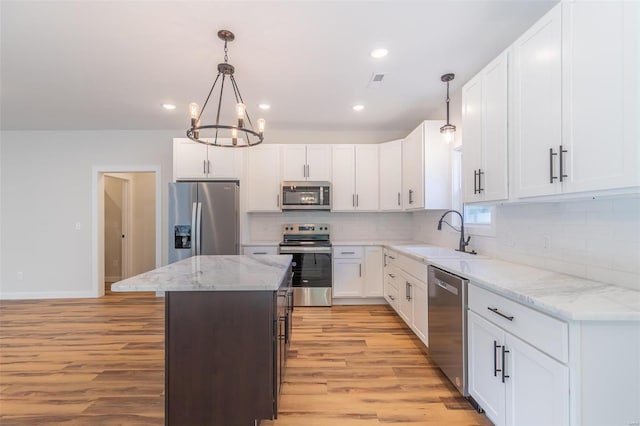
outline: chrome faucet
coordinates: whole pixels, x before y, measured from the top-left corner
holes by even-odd
[[[441,217],[436,228],[440,231],[442,229],[442,225],[443,221],[448,225],[454,229],[456,229],[448,223],[449,222],[444,221],[445,216],[450,213],[455,213],[459,215],[461,220],[460,234],[459,247],[456,251],[464,252],[471,254],[477,254],[476,250],[469,251],[471,252],[466,251],[466,247],[469,243],[471,237],[469,235],[465,241],[464,228],[464,220],[462,214],[456,210],[447,210]]]

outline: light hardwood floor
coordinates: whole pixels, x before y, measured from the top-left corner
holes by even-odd
[[[101,299],[14,301],[0,301],[0,425],[50,424],[81,425],[162,425],[164,409],[164,301],[150,293],[112,293]],[[361,307],[295,308],[291,351],[281,401],[280,417],[276,420],[263,422],[264,426],[366,425],[401,424],[405,426],[420,425],[491,425],[483,415],[477,414],[430,361],[421,344],[392,310],[384,306]]]

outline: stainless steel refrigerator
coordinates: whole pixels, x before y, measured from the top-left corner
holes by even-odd
[[[239,253],[239,217],[238,213],[239,193],[239,187],[237,182],[180,182],[169,184],[169,230],[170,234],[169,257],[169,264],[196,255],[233,255]]]

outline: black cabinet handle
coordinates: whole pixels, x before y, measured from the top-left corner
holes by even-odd
[[[478,169],[478,192],[479,194],[483,192],[481,191],[484,191],[484,188],[482,188],[481,178],[484,173],[481,169]]]
[[[563,149],[563,145],[559,145],[559,181],[563,183],[563,178],[567,178],[569,176],[565,174],[564,173],[564,167],[563,163],[564,163],[563,157],[563,153],[567,153],[568,151]]]
[[[494,377],[497,377],[497,373],[502,371],[502,369],[498,369],[497,366],[497,355],[496,350],[501,347],[495,339],[494,341],[493,353],[494,357]]]
[[[505,346],[503,344],[502,349],[502,362],[501,377],[502,383],[505,383],[505,379],[511,377],[508,375],[506,375],[506,365],[505,363],[506,353],[510,353],[510,351],[506,350]]]
[[[550,183],[553,184],[554,183],[554,179],[558,179],[557,178],[556,176],[553,176],[553,156],[559,155],[558,154],[553,152],[553,148],[549,148],[549,161],[550,179]]]
[[[412,204],[413,202],[413,190],[409,190],[409,204]]]
[[[499,308],[494,308],[488,307],[487,309],[496,314],[510,321],[513,321],[514,317],[513,316],[509,316],[502,313],[497,309]]]
[[[395,278],[395,275],[390,273],[388,273],[388,276],[392,278]]]

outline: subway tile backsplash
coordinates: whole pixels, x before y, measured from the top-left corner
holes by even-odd
[[[470,246],[479,252],[497,258],[640,290],[640,197],[631,197],[530,204],[513,204],[496,206],[496,237],[472,236]],[[426,211],[413,214],[415,238],[426,242],[453,247],[457,244],[458,234],[452,231],[437,231],[435,227],[442,211]]]

